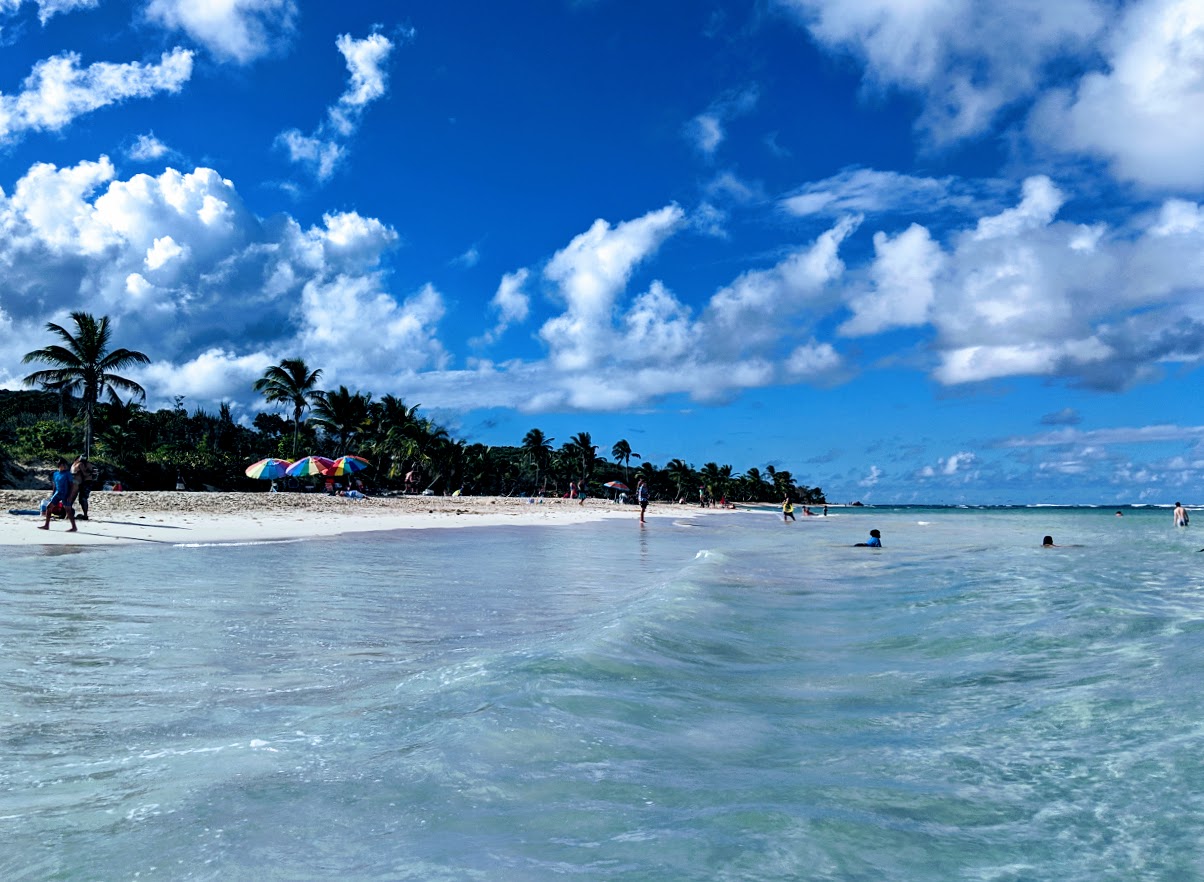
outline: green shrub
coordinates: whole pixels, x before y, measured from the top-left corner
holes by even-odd
[[[20,458],[52,460],[62,456],[73,459],[81,445],[80,434],[75,427],[68,423],[55,420],[40,420],[31,425],[17,428],[17,441],[13,453]]]

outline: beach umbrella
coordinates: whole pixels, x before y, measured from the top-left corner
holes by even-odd
[[[347,455],[334,460],[330,471],[326,472],[327,475],[339,476],[349,475],[369,467],[370,463],[362,457],[351,455]]]
[[[621,482],[617,481],[611,481],[604,484],[605,487],[621,491],[629,491],[628,486]]]
[[[287,476],[298,477],[327,476],[331,474],[330,470],[334,464],[332,460],[318,456],[307,456],[291,464],[286,471]]]
[[[261,460],[246,468],[245,472],[248,477],[255,479],[274,480],[284,477],[290,464],[288,460],[270,457]]]

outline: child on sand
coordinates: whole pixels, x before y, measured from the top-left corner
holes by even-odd
[[[67,518],[71,525],[67,532],[75,532],[77,528],[72,506],[73,484],[69,463],[64,459],[60,459],[57,464],[57,470],[53,473],[54,491],[45,510],[44,523],[37,528],[49,531],[49,524],[52,513],[60,503],[64,507]]]

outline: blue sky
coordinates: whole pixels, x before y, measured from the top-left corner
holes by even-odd
[[[514,445],[534,426],[560,441],[587,430],[605,453],[622,437],[645,459],[785,468],[835,501],[983,503],[1162,503],[1199,498],[1204,436],[1196,402],[1204,324],[1204,8],[1198,1],[774,0],[751,2],[314,3],[291,0],[0,0],[0,387],[20,388],[22,354],[49,341],[43,327],[79,309],[113,317],[119,343],[148,353],[154,363],[137,373],[154,408],[182,394],[190,409],[228,402],[244,420],[261,408],[250,387],[268,365],[296,355],[324,371],[324,384],[402,396],[469,441]]]

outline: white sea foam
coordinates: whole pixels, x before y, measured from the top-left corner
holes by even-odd
[[[178,548],[231,548],[270,545],[280,545],[300,543],[313,540],[306,538],[294,538],[290,539],[255,540],[249,541],[205,542],[183,543],[174,543],[171,547]]]

